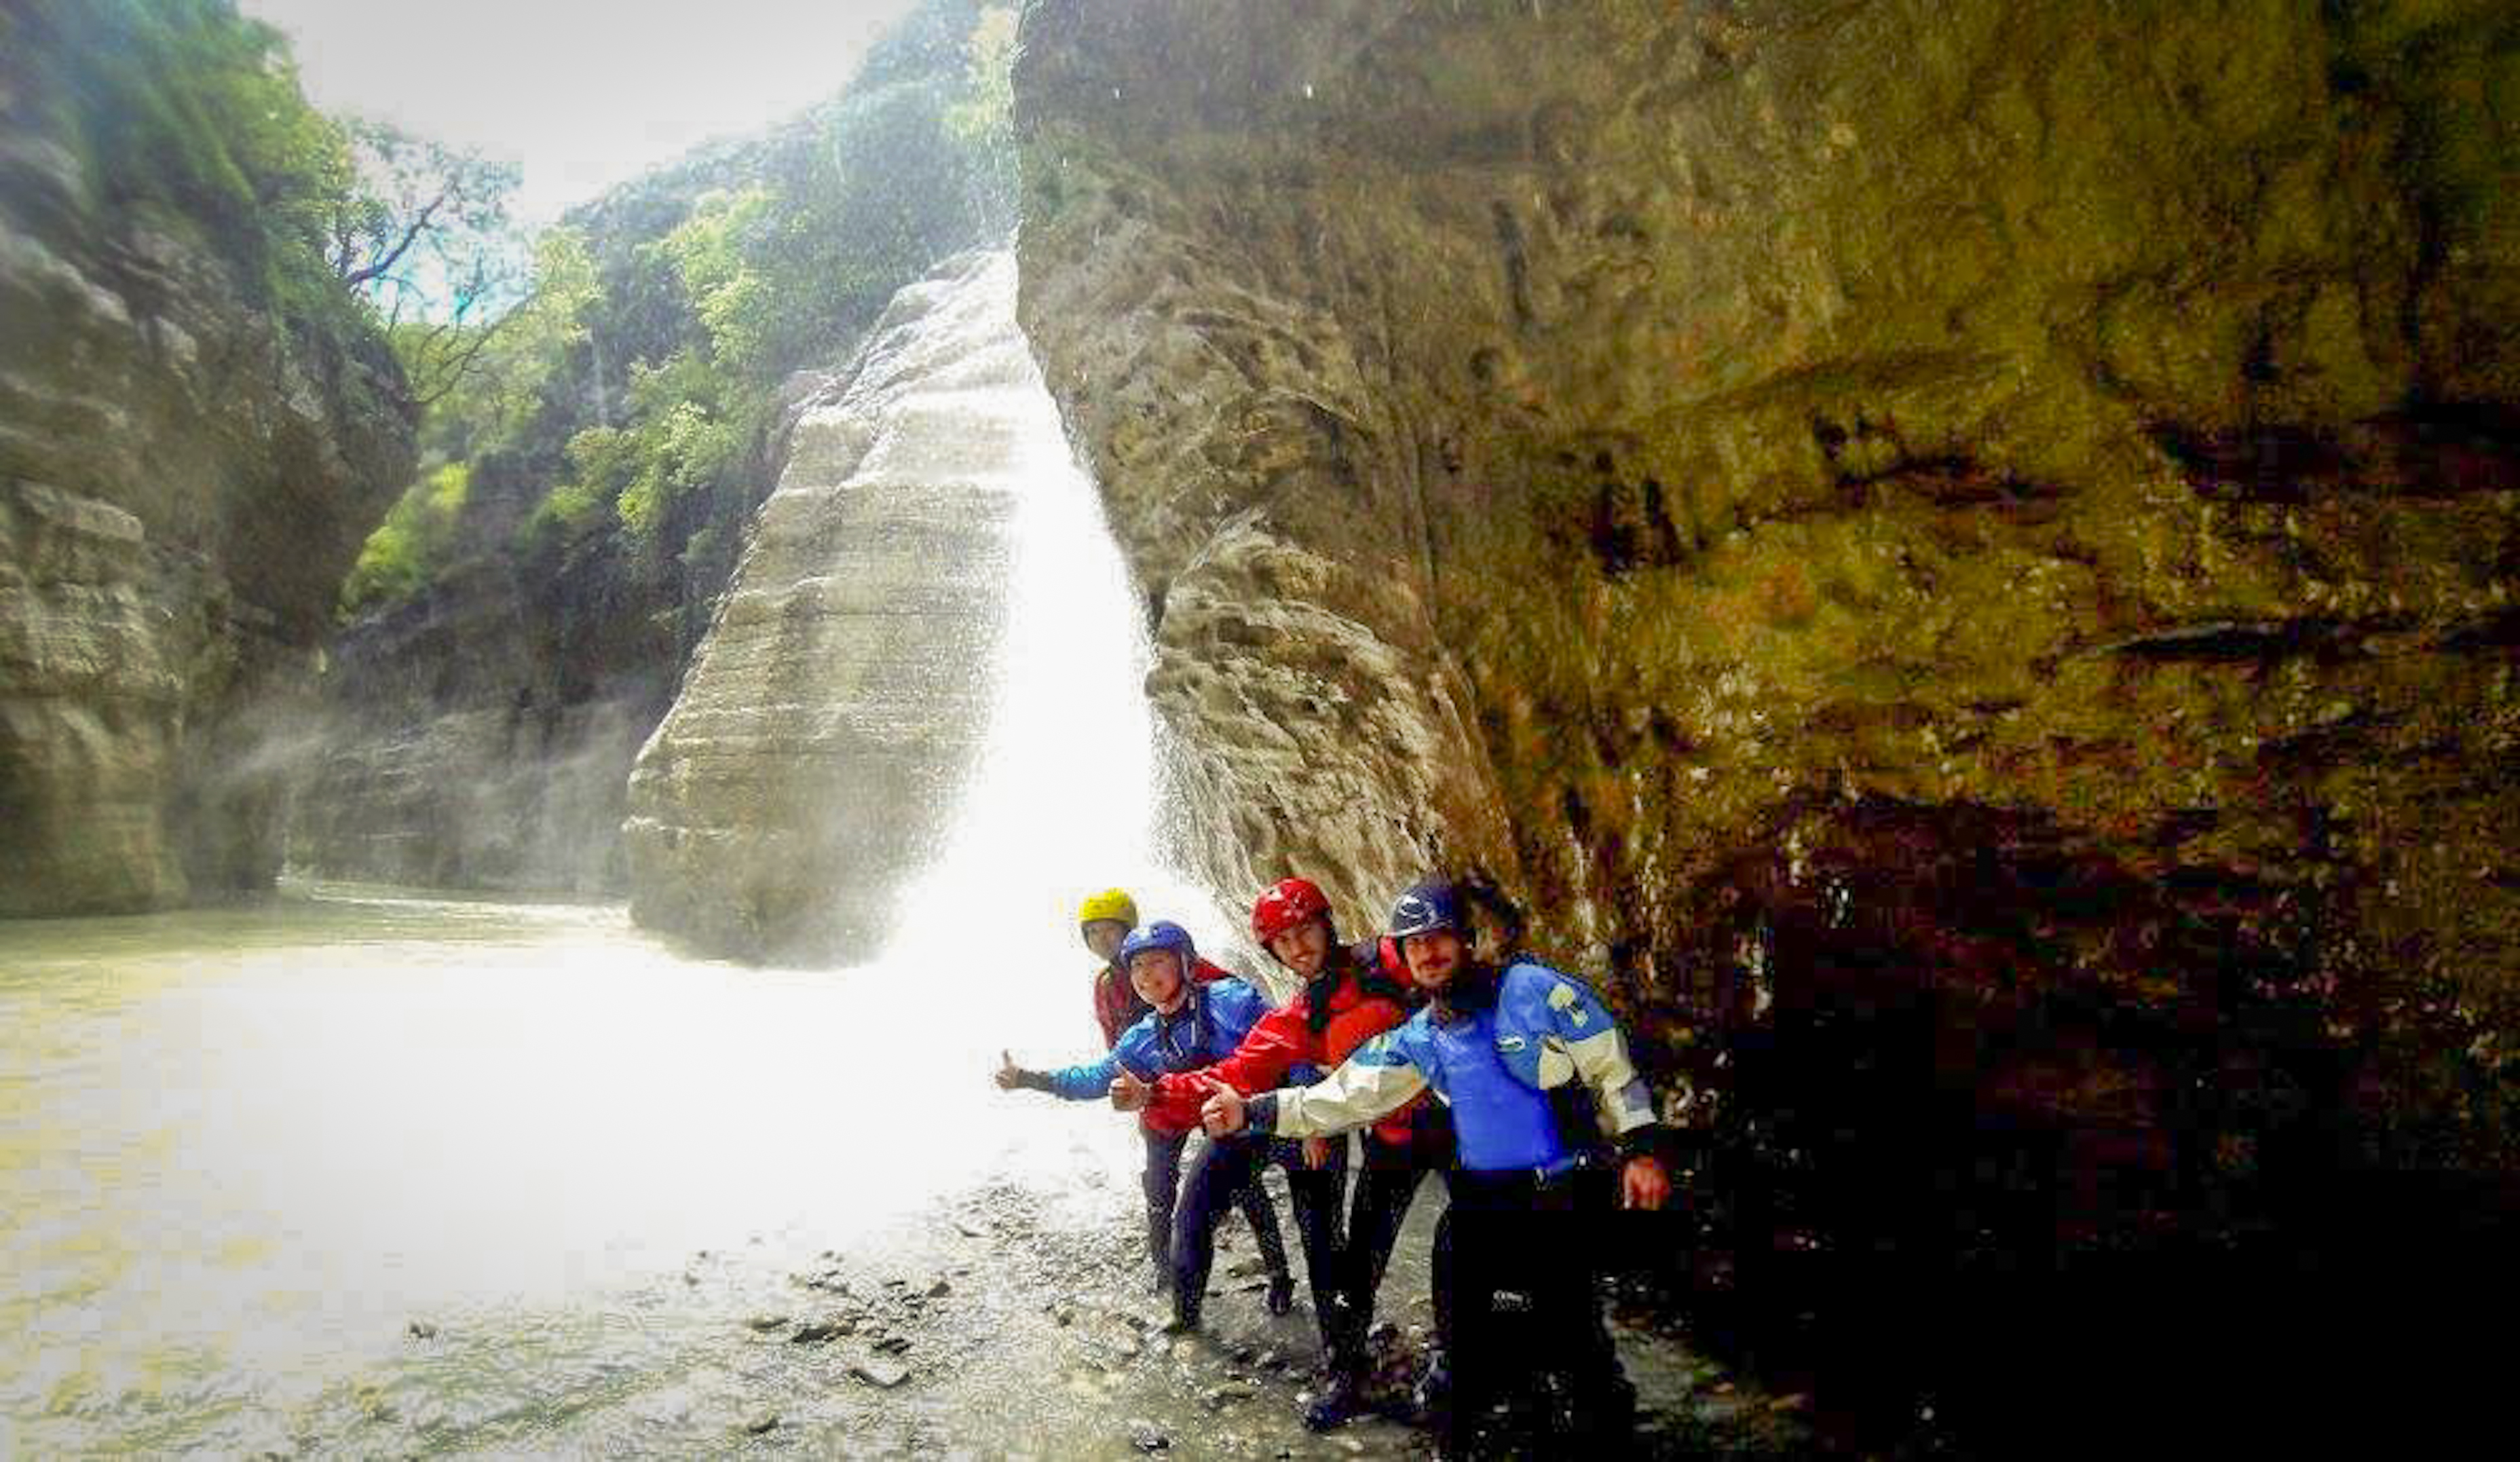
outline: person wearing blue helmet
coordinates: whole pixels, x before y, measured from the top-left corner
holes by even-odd
[[[1041,1090],[1070,1101],[1102,1100],[1129,1083],[1206,1066],[1231,1053],[1270,1007],[1266,998],[1245,982],[1221,973],[1205,982],[1196,977],[1207,970],[1187,931],[1171,921],[1156,921],[1127,934],[1116,959],[1149,1012],[1122,1032],[1109,1053],[1101,1059],[1054,1071],[1027,1071],[1007,1058],[995,1077],[1002,1088]],[[1210,1173],[1221,1156],[1238,1161],[1252,1141],[1212,1142],[1178,1180],[1188,1129],[1168,1130],[1148,1125],[1146,1192],[1158,1266],[1169,1273],[1176,1329],[1193,1328],[1198,1321],[1213,1257],[1215,1230],[1228,1207],[1238,1205],[1251,1219],[1270,1276],[1266,1307],[1275,1315],[1291,1309],[1293,1283],[1272,1200],[1258,1183],[1222,1185]],[[1328,1273],[1329,1259],[1314,1264],[1310,1225],[1304,1231],[1308,1268]],[[1228,1161],[1224,1172],[1238,1170],[1238,1162]]]
[[[1122,946],[1139,922],[1136,901],[1123,890],[1113,888],[1085,897],[1078,908],[1079,937],[1102,964],[1093,981],[1093,1009],[1107,1051],[1116,1048],[1123,1035],[1151,1009],[1135,989],[1121,958]],[[1154,1289],[1168,1292],[1172,1274],[1172,1235],[1182,1163],[1190,1131],[1196,1127],[1195,1118],[1164,1123],[1146,1118],[1139,1123],[1146,1156],[1141,1178],[1146,1200],[1146,1234]],[[1254,1187],[1239,1204],[1270,1276],[1269,1302],[1273,1313],[1285,1313],[1291,1306],[1293,1288],[1282,1232],[1268,1193]],[[1233,973],[1194,953],[1190,962],[1192,983],[1201,985],[1231,978]],[[1025,1073],[1005,1053],[994,1079],[1002,1090],[1024,1085]]]
[[[1451,1206],[1437,1227],[1434,1281],[1450,1298],[1438,1310],[1451,1374],[1430,1388],[1430,1408],[1446,1455],[1463,1454],[1511,1356],[1527,1353],[1565,1375],[1576,1410],[1576,1439],[1611,1442],[1628,1428],[1635,1402],[1599,1316],[1588,1198],[1610,1172],[1604,1149],[1618,1150],[1617,1184],[1625,1207],[1657,1210],[1671,1194],[1670,1175],[1649,1148],[1661,1129],[1652,1099],[1609,1012],[1587,985],[1536,960],[1515,959],[1501,967],[1478,956],[1453,887],[1431,882],[1410,890],[1393,906],[1389,931],[1429,1005],[1395,1029],[1371,1039],[1326,1079],[1246,1099],[1229,1086],[1215,1091],[1201,1112],[1210,1133],[1253,1131],[1287,1137],[1333,1134],[1370,1123],[1430,1088],[1450,1108],[1460,1150]],[[1529,1297],[1526,1315],[1501,1315],[1494,1298],[1508,1289]]]

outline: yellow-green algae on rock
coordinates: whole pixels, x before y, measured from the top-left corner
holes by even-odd
[[[2520,1016],[2520,23],[2492,4],[1321,3],[1285,9],[1047,0],[1028,12],[1016,92],[1025,149],[1024,318],[1150,600],[1158,657],[1149,686],[1214,831],[1198,858],[1230,887],[1300,870],[1362,916],[1426,863],[1478,866],[1530,904],[1540,945],[1598,972],[1663,1066],[1695,1066],[1716,1142],[1779,1198],[1773,1224],[1917,1255],[2197,1243],[2292,1223],[2324,1189],[2326,1222],[2509,1211]]]

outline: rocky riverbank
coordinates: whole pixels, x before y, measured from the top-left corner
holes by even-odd
[[[1225,1231],[1206,1332],[1167,1337],[1136,1237],[1136,1197],[1116,1184],[1082,1202],[1052,1201],[1019,1185],[975,1189],[881,1234],[788,1268],[748,1240],[694,1254],[683,1274],[629,1302],[633,1312],[703,1327],[707,1334],[631,1394],[597,1398],[550,1431],[461,1413],[417,1384],[429,1356],[443,1369],[470,1367],[496,1338],[473,1334],[460,1318],[416,1317],[406,1337],[414,1378],[355,1397],[364,1415],[333,1414],[341,1431],[303,1438],[309,1447],[412,1445],[461,1454],[519,1444],[806,1455],[971,1454],[1069,1458],[1399,1458],[1424,1455],[1427,1439],[1406,1419],[1408,1389],[1422,1366],[1427,1318],[1425,1249],[1439,1198],[1430,1188],[1405,1235],[1384,1297],[1376,1392],[1395,1417],[1369,1417],[1327,1436],[1305,1432],[1297,1418],[1318,1351],[1309,1308],[1273,1318],[1261,1307],[1259,1268],[1238,1224]],[[1648,1305],[1622,1302],[1614,1330],[1643,1409],[1632,1456],[1797,1456],[1825,1444],[1811,1429],[1808,1395],[1769,1392],[1708,1357]],[[1546,1439],[1501,1417],[1493,1456],[1546,1451]]]

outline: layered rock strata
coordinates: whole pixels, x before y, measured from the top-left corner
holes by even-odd
[[[852,367],[799,406],[777,489],[760,508],[731,586],[667,715],[637,758],[625,833],[635,919],[742,958],[821,963],[863,960],[881,945],[900,888],[930,858],[988,722],[990,654],[1004,614],[1010,514],[1044,447],[1064,453],[1053,409],[1014,320],[1012,256],[1000,251],[965,255],[898,295]]]
[[[101,206],[89,163],[0,99],[0,915],[139,910],[268,887],[280,866],[285,738],[309,704],[307,685],[342,572],[412,464],[412,420],[398,368],[367,326],[282,316],[253,267],[177,214],[117,212]]]
[[[1157,652],[1149,687],[1214,832],[1197,859],[1226,886],[1301,870],[1363,912],[1424,862],[1482,867],[1531,908],[1538,942],[1603,978],[1663,1067],[1695,1067],[1709,1128],[1744,1143],[1782,1255],[1879,1243],[1945,1256],[2226,1234],[2302,1217],[2308,1193],[2366,1213],[2404,1178],[2519,1171],[2520,721],[2520,36],[2493,5],[1325,4],[1302,10],[1051,0],[1028,11],[1016,87],[1026,164],[1023,318],[1148,595]]]
[[[675,635],[665,614],[608,575],[607,563],[566,565],[556,579],[529,585],[516,563],[484,557],[414,601],[353,624],[335,643],[323,682],[323,709],[301,758],[290,825],[290,856],[296,866],[324,876],[440,888],[616,893],[626,887],[619,838],[631,762],[672,700],[677,663]],[[501,492],[497,474],[476,474],[477,491]]]

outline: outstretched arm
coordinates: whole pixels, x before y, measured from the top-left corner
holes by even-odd
[[[1210,1133],[1238,1130],[1247,1122],[1252,1129],[1289,1137],[1328,1136],[1369,1124],[1406,1105],[1426,1087],[1425,1076],[1387,1034],[1369,1041],[1323,1081],[1308,1087],[1278,1089],[1245,1102],[1234,1088],[1220,1086],[1201,1113]]]
[[[1268,1012],[1252,1027],[1233,1053],[1206,1068],[1163,1076],[1150,1083],[1146,1109],[1148,1123],[1160,1131],[1181,1132],[1199,1126],[1201,1106],[1221,1083],[1247,1095],[1272,1088],[1283,1080],[1289,1069],[1309,1058],[1310,1036],[1300,999],[1294,1004]]]
[[[1039,1090],[1072,1101],[1093,1100],[1103,1096],[1115,1075],[1125,1069],[1115,1055],[1085,1064],[1050,1071],[1024,1069],[1013,1062],[1011,1055],[1002,1052],[1002,1065],[992,1075],[998,1088]]]

